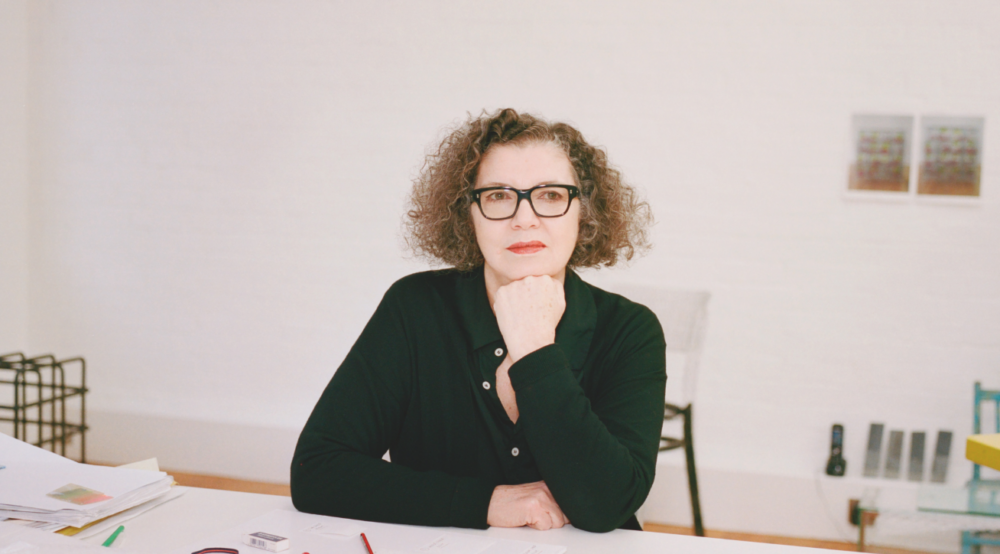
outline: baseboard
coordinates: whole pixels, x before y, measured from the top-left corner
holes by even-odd
[[[291,460],[300,429],[282,429],[165,417],[145,414],[93,411],[88,413],[87,456],[89,460],[116,464],[156,457],[161,467],[185,472],[273,483],[288,484]]]

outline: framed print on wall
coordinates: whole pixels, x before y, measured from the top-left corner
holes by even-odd
[[[921,117],[921,159],[918,176],[917,193],[923,195],[980,196],[980,181],[984,119],[975,117]]]
[[[913,116],[871,115],[854,115],[852,119],[852,162],[850,166],[849,190],[859,190],[901,192],[909,192],[909,171],[913,121]]]

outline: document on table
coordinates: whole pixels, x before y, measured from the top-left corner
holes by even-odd
[[[345,553],[356,554],[364,551],[360,536],[363,531],[377,554],[563,554],[567,549],[563,546],[502,539],[458,531],[447,531],[437,528],[369,522],[301,513],[293,510],[279,509],[174,552],[178,554],[187,554],[210,547],[245,548],[243,537],[247,533],[263,532],[290,539],[290,551],[303,552]]]
[[[0,447],[6,468],[0,471],[0,518],[19,518],[79,527],[137,505],[168,492],[173,479],[165,473],[132,469],[116,468],[81,464],[0,433]]]
[[[340,538],[357,537],[363,531],[363,527],[357,523],[351,520],[331,518],[331,521],[321,521],[309,526],[301,531],[305,533],[309,533],[332,538]]]
[[[182,496],[185,492],[184,490],[175,488],[164,495],[160,496],[114,515],[92,523],[71,533],[62,532],[61,534],[72,536],[77,539],[84,539],[102,533],[142,514],[160,505]]]

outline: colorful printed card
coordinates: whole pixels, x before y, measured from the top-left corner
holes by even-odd
[[[48,497],[79,505],[85,505],[112,499],[112,497],[88,488],[73,484],[68,484],[47,494]]]

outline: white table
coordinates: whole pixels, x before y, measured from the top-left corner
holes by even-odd
[[[135,552],[163,553],[179,549],[276,509],[292,509],[291,498],[285,497],[184,487],[184,495],[126,522],[125,548]],[[585,554],[730,554],[737,553],[760,554],[807,554],[819,550],[808,548],[623,530],[602,534],[586,532],[568,526],[558,530],[538,531],[529,528],[473,530],[448,528],[448,532],[461,532],[484,536],[566,546],[568,554],[580,553]],[[88,543],[98,545],[109,535],[111,531],[83,540]],[[248,552],[265,552],[246,547]],[[358,554],[363,554],[360,544]],[[297,554],[294,549],[286,552]]]

